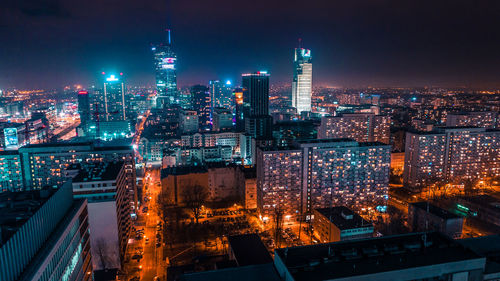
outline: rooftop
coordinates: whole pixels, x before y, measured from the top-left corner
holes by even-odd
[[[161,170],[161,177],[162,179],[170,175],[185,175],[193,173],[207,173],[208,171],[206,167],[204,166],[179,166],[175,167],[169,167]]]
[[[281,280],[273,266],[270,262],[269,264],[254,265],[241,267],[237,267],[201,272],[186,274],[181,277],[180,280],[187,281],[235,281],[233,280],[242,281],[253,281],[257,280],[264,281],[277,281]]]
[[[38,190],[15,192],[8,192],[0,193],[0,217],[0,246],[6,241],[30,218],[35,214],[38,209],[58,190],[54,189],[41,189],[43,190]]]
[[[369,227],[374,225],[365,220],[355,212],[344,206],[335,206],[337,207],[316,209],[317,211],[332,222],[336,226],[341,230],[354,229],[362,227]]]
[[[73,183],[84,182],[101,181],[105,181],[116,180],[120,171],[124,164],[122,160],[117,162],[97,162],[91,163],[80,168],[79,172],[73,179]]]
[[[239,266],[255,265],[260,264],[272,263],[273,261],[267,249],[262,242],[260,238],[257,234],[246,234],[242,235],[228,236],[228,242]]]
[[[446,220],[448,219],[452,219],[461,218],[460,216],[454,214],[431,203],[427,202],[414,202],[416,203],[411,203],[410,205],[415,207],[416,208],[427,211],[435,216],[439,217]]]
[[[468,261],[481,258],[480,256],[450,238],[435,232],[430,233],[417,233],[360,240],[320,244],[307,246],[277,249],[275,259],[279,258],[283,262],[295,280],[299,281],[304,280],[310,281],[343,278],[418,267],[462,261]]]

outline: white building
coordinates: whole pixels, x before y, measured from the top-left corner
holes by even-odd
[[[113,163],[103,162],[97,162],[93,165],[88,165],[75,176],[72,183],[74,198],[84,198],[88,200],[88,211],[93,269],[98,270],[116,268],[120,268],[125,256],[131,224],[131,214],[132,210],[131,199],[131,195],[128,191],[126,175],[126,168],[123,161]]]

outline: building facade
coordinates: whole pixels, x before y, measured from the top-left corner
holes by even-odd
[[[459,181],[470,178],[483,178],[489,176],[500,176],[500,131],[496,130],[490,130],[483,128],[461,128],[445,127],[439,128],[432,132],[407,132],[406,137],[405,160],[403,179],[406,186],[412,189],[419,190],[434,181],[438,178],[448,182],[455,181]]]
[[[391,120],[389,116],[377,115],[370,113],[354,113],[352,114],[343,114],[339,116],[335,116],[323,117],[321,120],[321,124],[318,131],[318,138],[348,138],[353,139],[359,142],[371,142],[375,141],[389,144],[390,140],[390,128]]]
[[[19,153],[15,150],[10,151],[0,151],[0,192],[13,191],[19,191],[23,189],[23,180],[21,168],[21,163]]]
[[[390,163],[390,146],[379,143],[358,143],[352,140],[342,139],[330,140],[324,139],[299,142],[299,146],[279,149],[259,147],[256,153],[257,179],[257,198],[259,214],[264,217],[272,216],[273,212],[279,211],[293,218],[308,218],[313,209],[342,205],[356,208],[369,206],[386,205],[388,190]]]
[[[492,111],[480,111],[478,112],[471,112],[451,113],[447,114],[446,119],[446,126],[453,127],[481,127],[491,129],[496,128],[500,117],[498,112]]]

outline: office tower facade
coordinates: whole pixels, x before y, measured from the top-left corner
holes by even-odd
[[[272,134],[271,130],[272,120],[271,116],[269,114],[269,79],[270,75],[264,71],[260,71],[252,74],[243,74],[242,78],[243,94],[243,114],[245,122],[245,132],[257,139],[267,139],[271,138]]]
[[[292,86],[292,107],[296,108],[299,114],[304,111],[311,111],[312,80],[312,60],[311,51],[307,49],[301,48],[295,48],[294,53],[294,68]]]
[[[81,168],[73,179],[72,184],[74,198],[81,199],[87,199],[91,241],[90,240],[93,259],[93,270],[117,269],[120,269],[125,259],[129,234],[132,226],[130,205],[131,199],[128,190],[124,161],[111,162],[96,162]]]
[[[232,95],[233,91],[232,84],[230,81],[223,82],[218,80],[209,80],[209,86],[211,98],[211,105],[212,109],[219,107],[222,107],[231,110],[233,109],[233,99]]]
[[[348,138],[353,139],[359,142],[371,142],[376,141],[388,144],[390,141],[390,129],[391,119],[389,116],[381,115],[376,115],[372,113],[355,113],[351,114],[342,114],[338,116],[333,116],[323,117],[321,120],[321,124],[318,131],[318,138]]]
[[[92,280],[92,272],[88,218],[87,200],[73,200],[71,185],[68,183],[56,189],[48,189],[37,191],[29,191],[0,194],[0,202],[12,202],[0,207],[1,216],[0,221],[1,232],[0,249],[0,279],[4,281],[25,280],[66,280],[70,281],[83,280]]]
[[[87,132],[90,125],[91,119],[91,105],[90,96],[88,91],[79,91],[78,94],[78,112],[80,116],[80,125],[83,131]]]
[[[255,73],[242,75],[242,85],[244,93],[243,95],[243,99],[245,114],[244,112],[245,117],[254,116],[258,116],[269,115],[269,79],[270,75],[264,71],[260,71]]]
[[[231,111],[231,110],[221,107],[217,107],[213,109],[213,117],[212,115],[213,122],[213,129],[214,131],[218,131],[229,130],[233,128],[233,115]]]
[[[200,128],[205,129],[210,128],[211,122],[210,118],[211,106],[211,100],[209,88],[205,86],[201,85],[196,85],[191,87],[191,99],[192,97],[191,105],[192,109],[197,112],[199,120]]]
[[[414,190],[420,190],[430,184],[434,184],[437,179],[447,182],[458,181],[474,178],[478,179],[500,175],[500,131],[481,128],[443,127],[445,128],[437,128],[432,132],[408,132],[406,135],[405,162],[403,175],[404,185]]]
[[[177,82],[176,75],[177,57],[172,48],[171,37],[170,30],[167,30],[167,42],[152,47],[155,68],[156,84],[157,88],[156,107],[159,108],[163,108],[175,103],[176,103],[177,93]]]
[[[447,114],[446,119],[446,126],[451,127],[482,127],[490,129],[496,128],[500,118],[498,112],[492,111],[481,111],[479,112],[471,112],[451,113]]]
[[[121,80],[122,75],[116,75],[112,74],[105,78],[103,90],[104,94],[104,102],[105,120],[100,121],[122,121],[126,120],[125,95],[125,91],[124,84]]]
[[[272,148],[257,148],[256,157],[258,198],[258,210],[262,217],[272,217],[276,208],[280,208],[284,215],[297,219],[301,215],[311,214],[313,209],[342,205],[356,208],[371,206],[386,205],[388,190],[390,163],[390,146],[379,143],[360,143],[347,139],[317,140],[303,141],[294,147],[276,149]]]

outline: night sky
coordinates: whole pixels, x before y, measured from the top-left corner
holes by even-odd
[[[291,82],[293,48],[297,46],[297,39],[302,38],[303,46],[312,50],[314,85],[354,87],[359,86],[439,86],[500,87],[500,1],[464,0],[449,1],[441,0],[359,0],[296,1],[292,0],[177,0],[86,0],[2,0],[0,6],[0,88],[11,87],[25,88],[38,87],[54,88],[77,83],[85,85],[95,82],[100,71],[124,72],[128,83],[134,85],[154,85],[154,79],[150,44],[164,40],[167,23],[172,27],[174,48],[178,56],[178,80],[180,86],[206,82],[211,79],[230,79],[240,81],[240,73],[258,70],[270,70],[272,83]]]

